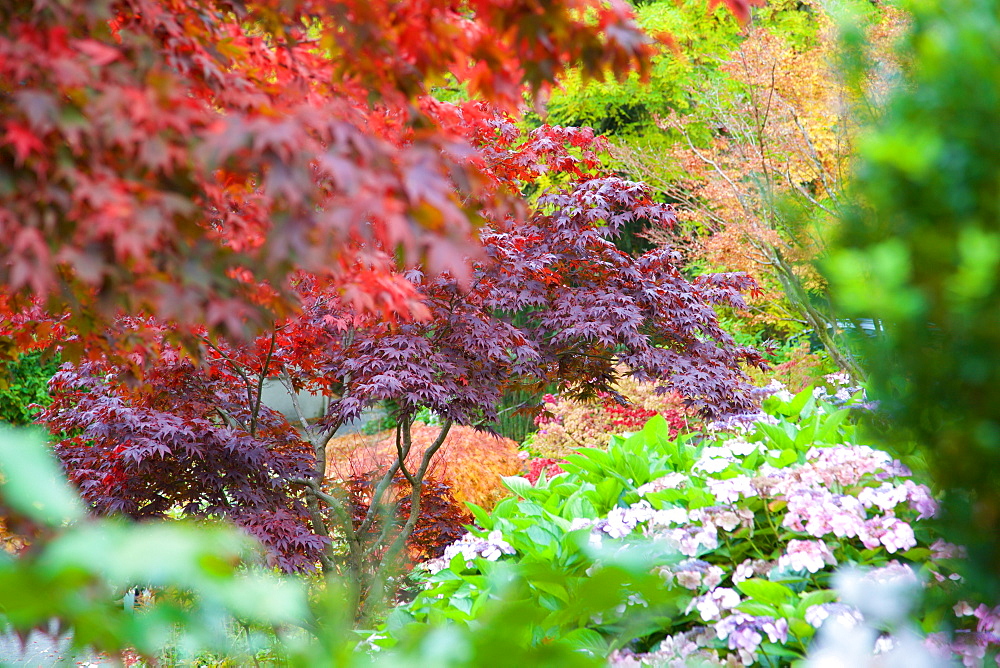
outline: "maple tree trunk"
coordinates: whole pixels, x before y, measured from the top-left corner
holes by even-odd
[[[407,542],[415,527],[421,513],[421,495],[424,479],[434,456],[444,443],[453,424],[452,420],[445,420],[435,441],[424,451],[417,469],[411,472],[406,466],[406,458],[412,448],[412,418],[405,418],[397,427],[397,457],[392,468],[398,468],[410,485],[410,509],[405,523],[389,544],[368,584],[367,595],[360,602],[358,613],[358,621],[364,626],[370,624],[388,592],[385,589],[388,579],[399,566],[398,562]],[[369,548],[369,554],[373,553],[388,538],[393,518],[387,512],[383,522],[383,530],[378,541]],[[388,507],[383,498],[373,498],[372,503],[373,508],[378,504],[383,507]]]
[[[297,481],[304,486],[313,531],[331,541],[320,562],[325,575],[343,575],[353,586],[353,606],[357,622],[363,625],[370,622],[381,608],[387,594],[386,587],[390,577],[401,570],[400,558],[420,516],[423,483],[433,458],[445,441],[453,422],[446,420],[434,442],[425,450],[416,469],[411,471],[405,462],[412,448],[412,415],[399,421],[396,434],[397,448],[396,457],[376,483],[369,506],[360,524],[355,526],[356,509],[348,507],[337,497],[322,491],[326,470],[326,444],[336,429],[321,432],[309,431],[316,458],[315,479]],[[410,485],[410,510],[398,533],[392,529],[398,525],[395,513],[396,504],[390,500],[394,479],[400,472]],[[326,510],[332,510],[336,529],[346,544],[346,555],[335,556],[335,537],[327,524],[332,520]],[[293,394],[293,406],[303,427],[309,427]],[[364,539],[376,527],[379,536],[370,543]]]

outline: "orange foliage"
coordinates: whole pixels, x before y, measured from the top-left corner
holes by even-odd
[[[687,176],[675,185],[685,191],[686,206],[681,207],[680,216],[708,223],[709,234],[701,239],[696,254],[711,266],[749,273],[765,289],[750,302],[758,308],[758,321],[773,325],[798,314],[774,310],[792,280],[807,290],[819,288],[819,279],[808,262],[822,251],[832,211],[838,208],[850,145],[850,126],[844,113],[841,89],[827,65],[831,47],[831,40],[822,40],[806,51],[797,52],[781,38],[764,30],[753,30],[723,68],[739,94],[714,90],[705,92],[706,105],[695,115],[683,117],[673,114],[661,120],[662,126],[677,129],[688,140],[675,146],[671,156]],[[707,123],[716,130],[706,147],[690,140],[691,124]],[[791,217],[777,204],[787,197],[799,206]]]
[[[523,463],[519,455],[518,444],[511,439],[495,437],[466,426],[455,425],[451,429],[446,440],[432,460],[427,477],[449,484],[451,493],[460,504],[469,501],[490,510],[506,493],[500,478],[519,474]],[[370,436],[355,434],[331,439],[327,447],[327,478],[344,480],[355,474],[387,469],[396,458],[395,431],[391,430]],[[441,427],[415,422],[412,428],[412,448],[407,459],[407,466],[415,468],[426,449],[438,436]]]

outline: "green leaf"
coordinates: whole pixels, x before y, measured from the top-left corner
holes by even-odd
[[[930,549],[926,548],[913,548],[902,553],[902,556],[909,560],[916,562],[921,562],[929,559],[932,553]]]
[[[751,615],[760,616],[778,616],[777,609],[773,606],[760,602],[748,600],[740,603],[737,607],[738,610]]]
[[[566,587],[559,583],[539,580],[534,580],[531,584],[536,589],[551,595],[564,603],[569,602],[569,595]]]
[[[798,462],[798,454],[793,448],[788,448],[780,451],[777,457],[768,455],[767,459],[771,465],[777,468],[782,468]]]
[[[84,506],[65,478],[59,466],[38,430],[30,429],[11,429],[0,426],[0,472],[3,495],[11,507],[40,522],[53,526],[82,519],[85,515]]]
[[[811,386],[805,388],[800,392],[783,408],[782,413],[791,417],[799,415],[812,397],[813,388]]]
[[[810,624],[801,619],[795,618],[789,618],[788,621],[790,632],[796,637],[802,639],[807,639],[812,637],[816,633],[816,629]]]
[[[805,611],[812,606],[837,601],[837,593],[831,590],[819,590],[806,593],[801,595],[801,599],[797,607],[799,616],[804,616]]]
[[[593,629],[581,628],[571,630],[562,637],[563,642],[575,648],[581,649],[590,654],[601,658],[605,657],[609,651],[609,645],[606,639]]]
[[[774,606],[778,606],[794,597],[793,591],[787,587],[778,583],[763,580],[755,578],[742,581],[736,585],[739,590],[754,600]]]
[[[593,473],[600,473],[602,470],[602,466],[590,458],[577,454],[569,454],[564,457],[565,461],[585,471]]]
[[[502,478],[503,484],[515,494],[523,498],[526,498],[533,488],[531,484],[526,478],[519,476],[507,476]]]
[[[492,529],[494,524],[493,520],[485,510],[476,504],[471,502],[466,502],[467,506],[472,513],[478,525],[488,531]]]

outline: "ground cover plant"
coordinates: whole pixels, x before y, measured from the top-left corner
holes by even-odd
[[[969,665],[1000,648],[990,634],[997,612],[965,602],[954,614],[944,602],[956,591],[955,561],[961,550],[937,537],[929,521],[939,509],[933,494],[904,464],[862,442],[854,423],[858,388],[845,388],[846,377],[836,376],[831,387],[809,388],[794,396],[783,390],[766,400],[758,421],[743,430],[674,435],[663,417],[654,418],[638,433],[613,438],[606,450],[589,448],[567,457],[562,472],[531,484],[521,477],[506,480],[516,497],[504,500],[490,514],[476,508],[477,528],[426,566],[430,574],[425,590],[389,618],[386,643],[420,632],[421,623],[447,618],[452,624],[477,626],[482,603],[498,593],[487,577],[511,563],[524,577],[517,595],[545,612],[528,635],[532,642],[571,638],[578,648],[619,666],[746,665],[779,666],[805,659],[819,628],[837,623],[862,624],[864,608],[877,636],[863,652],[892,654],[894,632],[901,632],[856,597],[849,606],[834,587],[834,569],[859,568],[860,586],[876,588],[881,581],[930,589],[923,606],[912,613],[925,638],[921,656],[965,658]],[[600,590],[604,558],[631,550],[643,555],[658,580],[653,590],[621,587],[600,597],[586,591],[591,583]],[[568,611],[587,596],[604,604],[583,615]],[[953,644],[944,631],[959,628]]]

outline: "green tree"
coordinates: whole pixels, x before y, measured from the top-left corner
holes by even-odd
[[[972,581],[1000,589],[1000,475],[1000,306],[1000,134],[996,129],[1000,105],[1000,6],[999,0],[915,1],[911,31],[902,45],[902,82],[889,97],[875,130],[860,143],[857,176],[858,206],[845,218],[841,247],[826,270],[845,315],[875,318],[885,329],[868,343],[867,365],[880,398],[890,413],[895,443],[912,436],[927,446],[937,481],[948,490],[944,526],[949,537],[970,547],[971,560],[983,577]],[[856,83],[863,87],[877,84],[882,73],[855,62]]]

